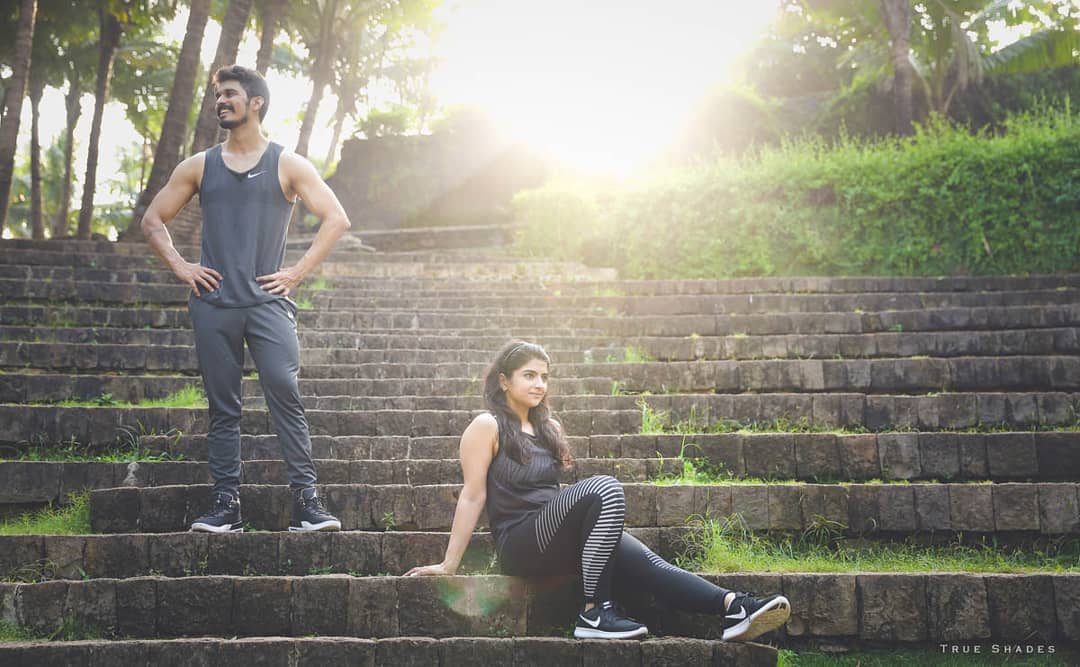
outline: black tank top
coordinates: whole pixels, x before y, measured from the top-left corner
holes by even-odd
[[[199,195],[203,218],[201,265],[215,269],[223,276],[219,288],[201,296],[202,301],[224,307],[245,307],[284,298],[263,290],[254,278],[276,272],[281,267],[285,254],[287,230],[293,207],[283,194],[278,175],[278,163],[283,147],[270,141],[256,166],[245,172],[234,172],[226,166],[222,157],[222,144],[215,145],[206,151]]]
[[[505,454],[505,448],[501,447],[492,461],[487,474],[486,509],[490,526],[500,553],[504,539],[509,530],[537,512],[557,495],[560,489],[560,466],[558,460],[545,448],[539,445],[535,436],[525,434],[529,443],[528,452],[532,455],[526,464],[518,463]]]

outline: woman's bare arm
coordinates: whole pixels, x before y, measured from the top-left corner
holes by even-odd
[[[438,564],[414,567],[405,576],[442,575],[455,575],[486,502],[486,481],[488,469],[497,449],[498,427],[494,415],[482,414],[475,418],[462,435],[460,446],[460,457],[464,479],[464,485],[459,496],[452,525],[451,533],[444,560]]]

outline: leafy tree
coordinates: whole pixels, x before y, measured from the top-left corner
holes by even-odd
[[[190,153],[195,154],[214,144],[218,140],[219,125],[214,111],[214,89],[212,79],[213,75],[219,68],[234,63],[244,31],[245,31],[252,6],[252,0],[230,0],[221,24],[222,28],[213,63],[210,70],[196,122],[195,134]]]
[[[14,43],[14,62],[12,70],[11,81],[5,85],[3,103],[0,112],[0,230],[6,220],[8,201],[11,193],[14,164],[14,156],[17,143],[22,103],[27,91],[31,63],[33,39],[37,6],[36,0],[20,0],[17,25]]]
[[[162,121],[160,134],[154,154],[152,167],[148,178],[135,205],[131,222],[121,237],[128,238],[138,238],[137,232],[143,215],[153,198],[164,186],[173,170],[180,161],[194,99],[194,89],[199,67],[200,50],[210,9],[210,0],[190,0],[190,9],[183,42],[172,81],[168,104]]]

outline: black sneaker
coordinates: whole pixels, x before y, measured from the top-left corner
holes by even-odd
[[[221,491],[216,491],[211,494],[211,509],[193,522],[190,531],[221,533],[243,532],[239,498],[229,492]]]
[[[643,624],[630,618],[621,616],[609,600],[587,611],[583,611],[578,615],[574,632],[575,638],[624,639],[641,636],[648,633],[648,628]]]
[[[308,487],[303,489],[298,489],[293,492],[293,507],[289,530],[295,532],[324,531],[341,531],[340,521],[326,511],[321,498],[317,495],[315,487]]]
[[[787,599],[781,595],[774,595],[763,598],[757,598],[748,593],[736,593],[724,616],[722,637],[724,640],[749,641],[782,626],[790,616],[790,605]]]

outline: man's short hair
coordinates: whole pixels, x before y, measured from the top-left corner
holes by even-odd
[[[225,81],[237,81],[246,93],[249,101],[256,96],[263,97],[264,102],[259,111],[260,122],[264,119],[269,107],[270,99],[269,88],[264,78],[258,71],[234,64],[220,68],[214,75],[214,83],[219,84]]]

